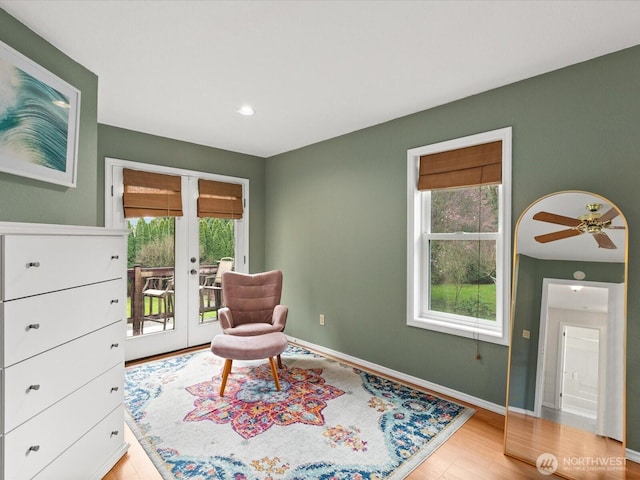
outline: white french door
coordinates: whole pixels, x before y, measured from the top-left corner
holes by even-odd
[[[560,370],[557,374],[560,382],[559,396],[560,410],[574,414],[595,419],[598,415],[600,357],[600,330],[596,328],[585,327],[573,325],[561,324],[562,332],[560,338]]]
[[[144,237],[155,236],[158,241],[148,251],[146,255],[129,254],[129,278],[127,336],[125,359],[130,360],[173,351],[210,342],[213,336],[220,331],[215,310],[207,309],[215,300],[203,297],[203,284],[215,269],[211,262],[200,258],[204,248],[200,241],[205,236],[201,229],[213,228],[211,224],[197,218],[198,180],[202,179],[242,184],[245,204],[243,218],[238,220],[222,220],[214,222],[217,228],[225,228],[227,244],[230,240],[234,245],[225,245],[226,252],[231,252],[234,271],[248,272],[248,199],[249,183],[247,179],[236,178],[108,158],[105,161],[105,223],[107,227],[126,228],[129,223],[133,231]],[[123,199],[123,168],[180,176],[183,212],[182,217],[166,217],[150,219],[124,219]],[[130,239],[129,249],[134,248]]]

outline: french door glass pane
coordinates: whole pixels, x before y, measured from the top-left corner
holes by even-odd
[[[175,217],[159,217],[157,218],[127,218],[127,226],[130,230],[128,241],[128,273],[127,336],[138,336],[175,329],[175,287],[174,283],[175,261]]]
[[[489,320],[496,320],[496,243],[492,240],[431,240],[430,245],[430,310]]]
[[[223,303],[221,287],[220,273],[217,269],[221,259],[234,258],[234,221],[230,219],[210,218],[200,218],[199,223],[200,274],[200,322],[205,323],[217,320],[217,311]]]

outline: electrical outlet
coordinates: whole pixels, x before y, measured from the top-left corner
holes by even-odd
[[[530,337],[530,331],[528,330],[523,330],[522,333],[522,337],[526,339],[529,339]]]
[[[321,326],[324,326],[325,324],[325,318],[324,314],[320,314],[320,317],[319,322]]]

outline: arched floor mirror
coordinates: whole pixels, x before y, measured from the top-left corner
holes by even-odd
[[[600,195],[581,191],[564,191],[543,197],[528,207],[518,220],[515,236],[511,321],[512,340],[510,345],[505,428],[504,453],[537,466],[541,474],[579,479],[622,479],[625,475],[625,418],[626,292],[628,231],[625,217],[613,203]]]

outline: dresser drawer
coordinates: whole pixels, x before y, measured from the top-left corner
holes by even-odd
[[[44,468],[102,420],[110,412],[120,405],[124,399],[122,394],[124,378],[122,366],[118,365],[32,419],[6,435],[4,439],[5,456],[4,480],[30,479]]]
[[[96,426],[76,442],[51,464],[32,479],[35,480],[99,480],[110,470],[113,465],[126,451],[127,445],[124,441],[124,416],[122,408],[116,408]]]
[[[121,237],[113,236],[74,236],[9,235],[1,237],[3,259],[0,283],[0,299],[9,300],[122,277],[126,269],[126,246]]]
[[[9,432],[40,412],[90,381],[115,365],[124,366],[124,323],[120,321],[109,326],[24,361],[11,366],[4,370],[5,399],[4,404],[4,432]]]
[[[4,366],[9,366],[47,350],[125,318],[126,312],[125,298],[126,292],[126,280],[119,279],[66,290],[0,303],[0,320],[4,357]]]

